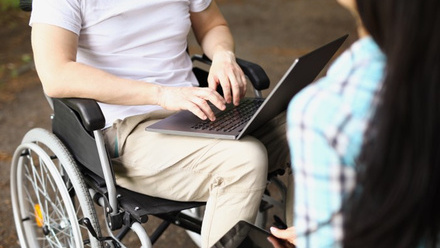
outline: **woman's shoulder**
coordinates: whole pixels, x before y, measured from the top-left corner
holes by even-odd
[[[369,36],[356,42],[348,49],[341,54],[330,67],[326,76],[321,78],[304,89],[292,99],[291,106],[296,111],[312,113],[311,109],[321,112],[344,107],[344,105],[352,106],[356,103],[354,106],[359,106],[359,103],[370,104],[371,98],[381,88],[385,63],[385,58],[378,47]]]
[[[303,126],[305,122],[308,127],[320,128],[318,126],[329,124],[330,121],[335,121],[334,117],[336,113],[340,112],[340,109],[343,108],[343,100],[337,93],[337,91],[334,86],[328,83],[328,78],[322,78],[317,82],[310,85],[297,94],[290,103],[288,109],[288,122],[293,125],[298,124]]]
[[[340,127],[349,120],[354,121],[358,119],[361,120],[368,118],[372,108],[372,102],[381,86],[384,67],[384,58],[379,49],[370,38],[357,41],[340,56],[339,56],[331,66],[327,74],[316,82],[308,86],[293,98],[289,106],[288,115],[288,121],[293,125],[297,124],[306,125],[317,130],[328,129],[329,126]]]

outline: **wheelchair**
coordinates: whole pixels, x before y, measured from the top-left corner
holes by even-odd
[[[204,202],[179,202],[141,194],[119,186],[116,183],[111,161],[107,151],[102,132],[105,125],[105,120],[97,102],[91,99],[47,99],[53,111],[51,131],[40,128],[35,128],[27,132],[14,153],[11,164],[11,199],[15,225],[21,247],[91,247],[95,248],[108,247],[126,247],[124,238],[131,232],[137,236],[142,248],[151,248],[172,223],[186,230],[193,241],[199,246]],[[279,208],[283,220],[285,220],[286,198],[287,187],[279,177],[284,171],[276,171],[268,175],[268,185],[274,185],[277,197],[271,196],[271,190],[267,189],[261,202],[256,224],[264,229],[267,219],[268,211],[275,207]],[[251,83],[256,97],[262,97],[261,91],[269,88],[269,80],[263,69],[258,65],[241,59],[236,60]],[[195,65],[193,71],[202,87],[206,87],[208,73],[205,68],[211,64],[206,56],[194,55],[192,59]],[[147,233],[143,225],[147,223],[151,215],[163,220],[151,235]],[[26,11],[31,11],[32,0],[20,0],[20,7]]]
[[[14,153],[11,166],[11,196],[15,224],[21,247],[125,247],[123,239],[129,232],[134,232],[143,248],[151,247],[171,223],[187,230],[193,240],[197,243],[200,238],[204,202],[178,202],[145,195],[121,187],[116,184],[110,158],[107,152],[102,133],[105,123],[103,115],[96,101],[89,99],[48,99],[53,110],[51,131],[39,128],[28,131]],[[271,197],[268,190],[262,199],[257,226],[264,227],[269,209],[275,206],[285,209],[285,195],[286,189],[276,173],[268,176],[268,180],[277,186],[282,196],[280,200]],[[239,64],[252,84],[256,95],[262,97],[261,91],[269,87],[269,80],[263,69],[257,65],[244,60],[238,59]],[[163,221],[150,236],[142,225],[149,220],[149,216],[155,216]],[[207,71],[195,66],[193,70],[202,87],[206,85]],[[193,61],[209,65],[210,61],[205,56],[193,56]],[[98,212],[102,212],[103,218],[98,218]]]

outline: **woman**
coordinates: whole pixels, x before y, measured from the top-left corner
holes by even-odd
[[[440,5],[439,1],[381,0],[340,0],[341,4],[359,13],[360,39],[338,59],[329,71],[329,75],[304,91],[291,102],[288,115],[289,128],[288,133],[292,156],[295,179],[295,229],[281,230],[273,229],[274,235],[286,238],[299,247],[414,247],[420,246],[435,247],[439,245],[440,221],[439,205],[440,189],[439,181],[440,171],[440,159],[439,142],[440,108],[438,100],[440,96],[440,34]]]
[[[439,247],[440,221],[439,205],[440,189],[440,149],[439,144],[440,106],[440,36],[438,31],[440,27],[440,1],[412,1],[404,0],[383,2],[376,0],[358,0],[357,4],[364,24],[386,55],[387,59],[386,74],[379,104],[366,136],[357,171],[357,183],[360,194],[354,194],[348,199],[344,213],[344,247],[416,247],[420,245],[428,247]]]

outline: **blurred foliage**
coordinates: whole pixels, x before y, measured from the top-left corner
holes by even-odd
[[[0,11],[6,11],[10,9],[18,8],[19,6],[19,0],[0,0]]]

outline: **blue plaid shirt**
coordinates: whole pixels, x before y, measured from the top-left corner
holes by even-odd
[[[355,186],[355,164],[363,143],[363,135],[375,106],[378,92],[381,87],[385,62],[385,57],[371,37],[367,37],[356,42],[336,60],[329,70],[327,76],[306,88],[293,99],[288,108],[288,138],[291,151],[292,163],[295,179],[295,225],[297,236],[297,247],[301,248],[314,247],[341,247],[341,242],[343,235],[342,227],[343,221],[340,211],[344,197],[348,195]]]

